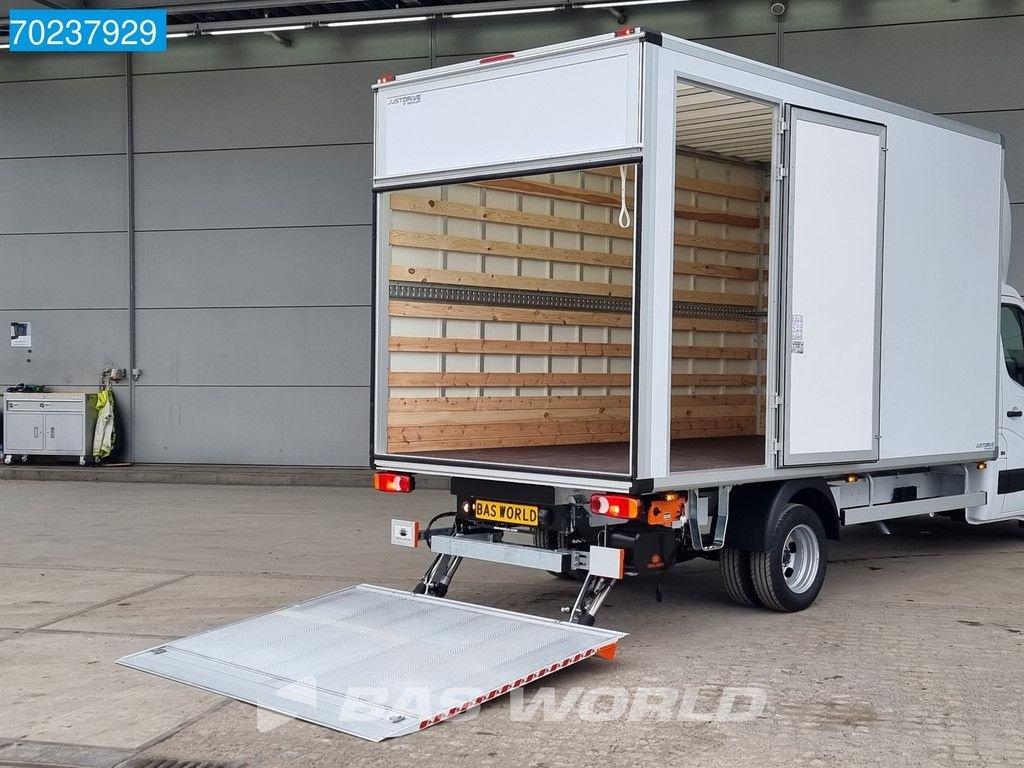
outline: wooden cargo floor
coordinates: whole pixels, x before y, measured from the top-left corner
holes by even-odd
[[[628,442],[616,443],[477,449],[425,452],[416,455],[441,459],[455,459],[482,463],[507,464],[547,468],[624,474],[628,472]],[[765,437],[760,435],[753,436],[697,438],[672,441],[670,458],[672,472],[695,471],[731,467],[763,465],[765,460]]]

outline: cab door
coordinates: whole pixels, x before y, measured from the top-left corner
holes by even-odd
[[[998,462],[997,499],[990,510],[993,517],[1010,517],[1024,513],[1024,304],[1019,297],[1004,294],[1000,312],[1000,329],[1004,364],[1001,371],[1000,422],[1000,453]]]

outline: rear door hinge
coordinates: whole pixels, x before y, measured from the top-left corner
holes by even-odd
[[[788,129],[788,122],[783,118],[779,120],[778,129],[780,134],[784,134]]]
[[[783,397],[777,393],[773,393],[770,397],[770,406],[773,408],[777,408],[783,404]]]
[[[783,166],[778,166],[776,170],[776,177],[778,181],[784,180],[788,175],[788,169]]]

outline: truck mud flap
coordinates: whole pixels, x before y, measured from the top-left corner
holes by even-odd
[[[369,585],[357,585],[285,608],[120,658],[119,664],[193,686],[372,741],[379,741],[416,732],[595,655],[610,659],[623,633]]]

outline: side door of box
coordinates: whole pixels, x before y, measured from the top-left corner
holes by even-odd
[[[788,125],[784,183],[784,267],[786,279],[781,357],[784,392],[781,412],[782,466],[802,466],[878,459],[881,280],[883,236],[885,126],[790,106],[787,110]]]

